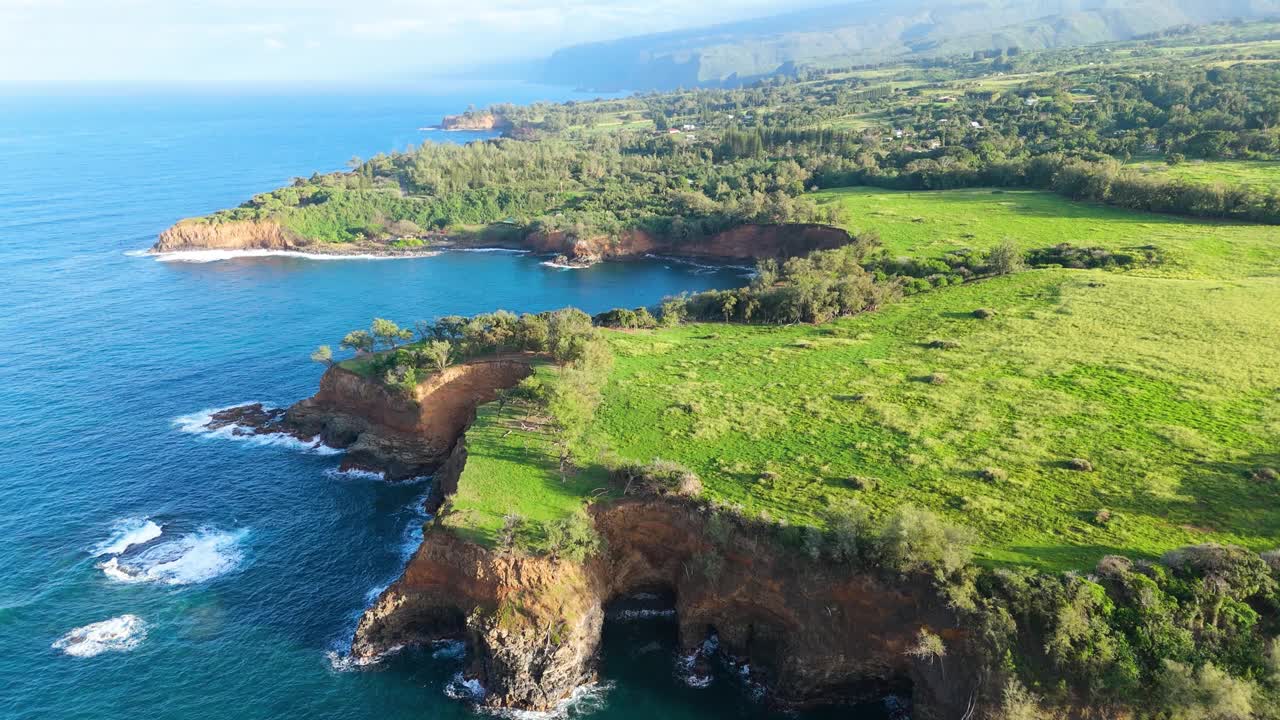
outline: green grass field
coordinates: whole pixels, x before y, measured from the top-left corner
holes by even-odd
[[[1211,184],[1242,185],[1259,188],[1280,189],[1280,162],[1272,161],[1214,161],[1192,160],[1171,167],[1158,159],[1153,160],[1141,160],[1130,163],[1131,167],[1145,174],[1162,177],[1170,177]]]
[[[858,190],[827,194],[867,213],[895,252],[937,253],[959,243],[938,236],[955,226],[976,236],[962,243],[982,247],[1012,236],[1028,247],[1063,241],[1114,246],[1155,243],[1180,257],[1175,271],[1133,272],[1037,270],[916,295],[875,313],[820,326],[688,325],[660,331],[609,334],[617,360],[593,429],[595,444],[629,460],[669,459],[685,464],[701,476],[707,496],[755,515],[820,526],[824,509],[857,501],[879,516],[904,503],[931,508],[980,531],[982,560],[1055,569],[1089,568],[1106,553],[1152,558],[1173,547],[1209,541],[1238,543],[1260,550],[1280,546],[1280,485],[1251,478],[1259,467],[1280,467],[1280,296],[1275,229],[1198,223],[1071,204],[1044,193],[892,193]],[[563,517],[606,484],[602,469],[591,465],[562,483],[545,430],[488,406],[468,435],[469,458],[449,522],[482,541],[492,539],[507,512],[543,522]],[[1093,471],[1072,470],[1072,458],[1088,459]],[[959,343],[954,349],[930,349],[934,339]],[[973,317],[976,307],[995,310],[991,320]],[[1104,508],[1113,515],[1105,525],[1095,518]],[[985,468],[999,469],[995,480],[982,476]]]
[[[1076,203],[1049,192],[976,189],[945,191],[892,191],[869,188],[847,188],[816,193],[818,204],[838,203],[846,212],[848,228],[854,232],[872,230],[880,234],[885,247],[894,255],[937,256],[961,248],[986,249],[1010,238],[1023,248],[1044,247],[1060,243],[1121,249],[1154,245],[1165,253],[1165,264],[1140,271],[1144,274],[1166,277],[1234,277],[1248,275],[1280,275],[1280,227],[1222,222],[1131,211],[1092,203]]]

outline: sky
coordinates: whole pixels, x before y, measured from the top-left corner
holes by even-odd
[[[275,86],[317,87],[355,84],[400,85],[516,60],[531,60],[572,44],[737,20],[818,4],[817,0],[455,0],[0,0],[0,85]]]

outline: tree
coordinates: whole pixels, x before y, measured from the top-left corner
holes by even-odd
[[[333,366],[333,355],[331,347],[327,345],[320,345],[313,352],[310,357],[312,361],[330,366]]]
[[[371,329],[373,337],[382,343],[389,349],[396,349],[399,340],[411,340],[413,335],[411,330],[401,328],[394,322],[381,318],[375,318],[372,323]]]
[[[342,340],[340,344],[340,348],[350,349],[354,351],[358,354],[366,354],[373,351],[375,344],[375,339],[367,330],[356,330],[348,333]]]
[[[1173,720],[1248,720],[1252,717],[1255,688],[1249,680],[1233,677],[1210,662],[1195,670],[1188,666],[1166,658],[1164,662],[1164,670],[1159,679],[1160,697],[1165,701],[1167,716]]]
[[[453,354],[453,346],[449,341],[434,340],[427,343],[424,349],[427,359],[436,370],[443,370],[450,364]]]

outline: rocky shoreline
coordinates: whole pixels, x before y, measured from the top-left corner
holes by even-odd
[[[977,680],[962,658],[970,636],[923,576],[890,579],[798,556],[769,537],[741,524],[714,535],[708,531],[708,506],[687,498],[644,496],[597,503],[591,512],[605,549],[582,563],[488,548],[461,538],[436,519],[425,528],[424,539],[399,578],[363,613],[352,641],[351,657],[366,664],[402,647],[464,639],[470,655],[465,678],[485,690],[476,702],[494,708],[549,711],[595,678],[606,609],[619,600],[645,593],[671,598],[684,660],[696,674],[714,653],[745,673],[772,705],[790,709],[865,701],[893,695],[910,697],[914,718],[956,718],[972,703]],[[435,514],[456,489],[466,461],[465,431],[477,408],[530,373],[525,359],[471,361],[429,377],[410,398],[335,365],[326,372],[316,395],[281,411],[250,405],[215,413],[210,429],[232,425],[251,433],[279,433],[348,450],[342,468],[383,472],[388,480],[435,474],[427,509]],[[956,658],[944,668],[906,652],[922,628],[942,636]]]
[[[281,252],[334,256],[423,257],[444,250],[504,249],[531,252],[547,256],[553,264],[571,268],[584,268],[603,261],[632,260],[654,255],[713,263],[747,263],[766,258],[785,259],[818,250],[832,249],[852,242],[852,236],[841,228],[815,224],[743,225],[707,237],[677,241],[659,237],[642,230],[631,230],[608,236],[579,237],[565,232],[518,232],[462,234],[433,234],[411,239],[420,244],[398,246],[404,239],[350,243],[308,242],[272,220],[249,220],[212,223],[200,220],[182,220],[161,234],[149,253],[158,254],[207,251],[211,250]]]

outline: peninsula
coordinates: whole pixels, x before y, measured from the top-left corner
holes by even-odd
[[[382,317],[352,332],[313,356],[328,366],[316,395],[280,413],[250,405],[213,418],[251,432],[285,432],[347,449],[344,465],[402,478],[432,475],[431,521],[404,573],[362,615],[351,656],[369,662],[407,645],[462,638],[483,706],[547,711],[594,677],[606,608],[643,593],[676,615],[685,672],[696,679],[727,666],[762,690],[764,702],[792,709],[903,695],[917,720],[1119,717],[1267,718],[1280,703],[1280,332],[1280,199],[1275,24],[1203,27],[1122,44],[826,72],[739,89],[677,92],[587,103],[494,108],[507,137],[460,147],[428,145],[358,163],[350,172],[317,175],[166,232],[156,251],[212,247],[505,246],[590,262],[658,253],[757,263],[744,287],[654,300],[651,307],[427,318],[408,329]]]

